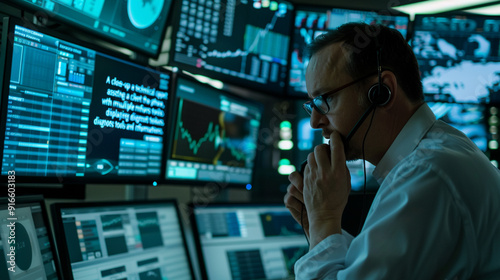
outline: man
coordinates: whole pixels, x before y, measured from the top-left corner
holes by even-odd
[[[289,176],[290,184],[284,202],[298,223],[302,224],[310,242],[310,251],[295,264],[296,279],[500,279],[500,173],[477,147],[461,132],[436,119],[428,105],[424,103],[417,61],[411,49],[399,32],[386,27],[352,23],[318,37],[309,47],[311,57],[306,76],[307,90],[311,100],[303,106],[311,115],[311,127],[323,129],[323,136],[330,139],[330,145],[318,145],[308,157],[303,176],[296,171]],[[376,166],[373,174],[380,186],[361,232],[355,239],[341,228],[341,217],[350,192],[350,177],[345,160],[365,159]],[[359,120],[358,129],[352,129]]]

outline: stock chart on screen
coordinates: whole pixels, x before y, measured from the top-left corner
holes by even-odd
[[[251,183],[252,173],[256,154],[258,131],[260,124],[261,108],[258,103],[240,98],[228,93],[188,79],[179,78],[177,82],[175,123],[167,167],[166,178],[184,181],[214,181],[243,184]]]
[[[286,73],[288,62],[289,35],[292,21],[292,5],[284,1],[266,1],[248,0],[244,1],[226,0],[183,0],[178,2],[175,8],[174,29],[175,38],[173,42],[172,52],[172,63],[190,72],[199,73],[234,84],[254,89],[282,95],[286,82]]]

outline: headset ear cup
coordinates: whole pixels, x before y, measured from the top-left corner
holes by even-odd
[[[381,85],[380,90],[382,92],[378,93],[379,84],[375,84],[370,87],[370,88],[368,92],[368,98],[371,103],[377,106],[382,106],[386,105],[389,101],[391,97],[391,92],[389,88],[384,84]]]

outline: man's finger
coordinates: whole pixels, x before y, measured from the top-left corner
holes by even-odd
[[[333,131],[330,135],[331,165],[332,170],[334,170],[345,167],[346,161],[345,153],[344,149],[344,145],[342,141],[341,136],[337,131]]]
[[[292,172],[288,177],[288,178],[292,185],[294,185],[300,193],[301,195],[303,191],[303,178],[300,173],[295,171],[296,172]]]

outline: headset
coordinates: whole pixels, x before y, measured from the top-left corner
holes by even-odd
[[[345,148],[352,137],[359,128],[363,123],[370,113],[378,107],[384,106],[389,102],[392,95],[390,88],[386,85],[382,83],[381,72],[382,74],[381,57],[381,52],[382,48],[378,40],[377,36],[374,36],[375,45],[376,49],[376,55],[378,82],[370,87],[367,94],[370,105],[368,109],[364,112],[360,118],[353,127],[345,138],[341,137]],[[307,164],[307,159],[301,165],[299,171],[302,176],[304,169]]]
[[[391,100],[392,93],[389,87],[382,83],[381,72],[382,74],[381,55],[382,48],[378,40],[378,36],[373,36],[375,44],[378,82],[370,87],[367,94],[370,104],[369,108],[365,111],[345,138],[341,137],[345,148],[355,133],[363,123],[371,112],[376,110],[374,109],[384,106]],[[360,227],[359,231],[361,231],[365,201],[366,191],[366,173],[365,175],[365,180],[363,192],[363,199],[361,212]],[[368,128],[363,139],[362,149],[363,151],[363,162],[364,170],[366,170],[364,165],[365,161],[364,150],[364,143],[367,135],[372,123],[375,112],[373,112],[371,120]],[[307,163],[307,159],[300,165],[299,172],[303,178],[304,175],[304,170]],[[302,219],[304,207],[302,204],[301,215],[301,227],[303,224]],[[304,233],[305,235],[305,228]]]
[[[382,74],[381,59],[381,51],[382,49],[379,43],[377,36],[374,36],[375,46],[376,48],[377,66],[378,83],[371,86],[368,91],[368,99],[371,103],[369,107],[360,118],[353,128],[351,130],[343,141],[345,146],[346,146],[354,134],[359,128],[371,112],[377,108],[375,107],[381,107],[387,104],[390,100],[392,93],[388,86],[382,83],[381,72]]]

